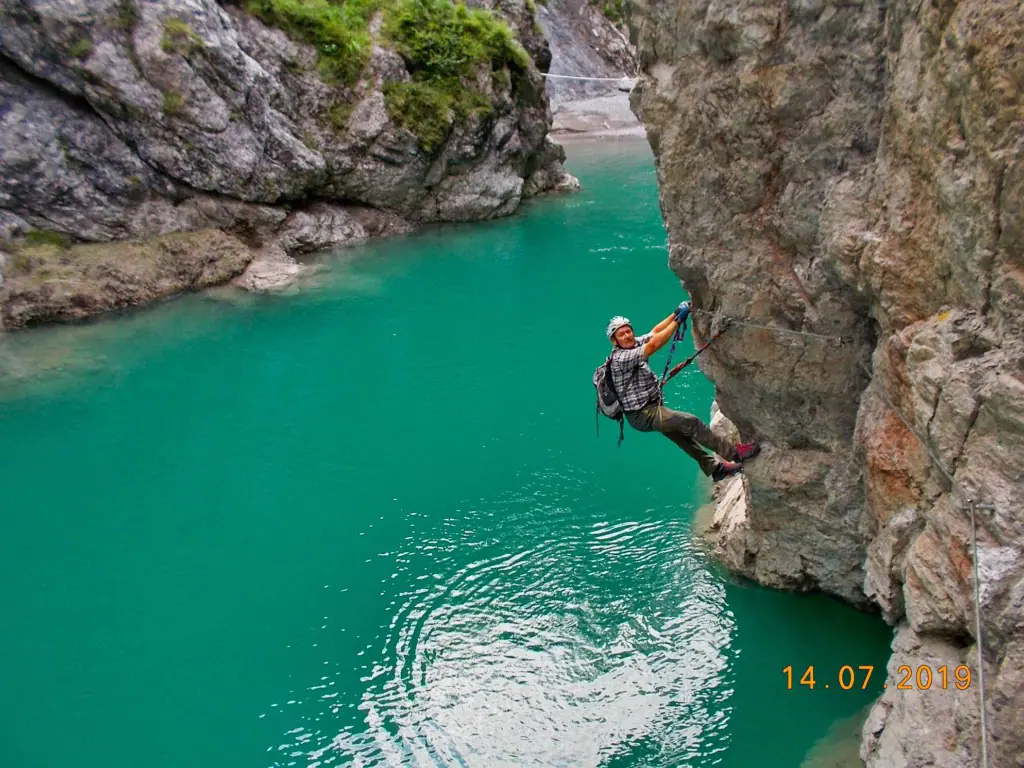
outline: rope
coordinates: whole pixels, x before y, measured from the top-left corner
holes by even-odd
[[[985,705],[985,672],[983,626],[980,601],[980,577],[978,567],[978,549],[976,519],[976,509],[995,511],[995,506],[990,504],[978,504],[955,479],[932,450],[927,441],[903,416],[892,402],[879,379],[876,392],[889,408],[922,445],[935,466],[948,482],[950,493],[961,497],[970,512],[973,568],[973,598],[975,613],[975,630],[978,653],[981,767],[988,768],[988,740],[987,717]],[[848,337],[832,336],[763,325],[738,320],[722,315],[725,326],[735,325],[836,341],[841,345],[853,341]],[[858,364],[868,376],[869,382],[875,383],[874,372],[858,359]],[[691,314],[698,314],[713,318],[714,314],[701,310],[691,309]],[[724,327],[712,340],[724,332]]]
[[[660,386],[662,386],[673,378],[680,372],[687,367],[703,352],[723,334],[728,326],[727,322],[718,332],[695,352],[684,361],[676,366],[663,380]],[[670,360],[671,358],[671,350],[670,352]]]
[[[663,387],[666,382],[672,357],[677,343],[682,339],[685,334],[686,326],[685,318],[677,328],[673,335],[672,342],[666,362],[664,371],[659,382],[659,388]]]
[[[629,76],[624,75],[619,77],[612,78],[579,76],[559,75],[547,73],[541,73],[544,77],[553,78],[578,80],[601,81],[619,82],[625,79],[630,79]]]
[[[730,323],[728,321],[724,322],[720,330],[694,353],[670,371],[669,368],[676,345],[685,335],[687,325],[685,318],[674,334],[665,367],[658,387],[663,389],[665,384],[687,367],[703,352],[723,334]]]
[[[975,503],[971,499],[969,503],[973,546],[973,570],[976,635],[976,640],[978,647],[979,673],[979,699],[981,738],[982,768],[988,768],[987,745],[987,717],[985,705],[985,673],[982,638],[982,625],[980,607],[978,561],[975,510]],[[990,504],[985,507],[995,510]]]
[[[752,323],[735,319],[727,315],[719,315],[727,325],[736,325],[759,329],[810,337],[833,341],[841,344],[852,343],[852,337],[837,336],[833,336],[810,332]],[[715,314],[702,310],[691,309],[691,314],[697,314],[712,318],[716,317]]]
[[[969,511],[971,527],[973,573],[973,598],[975,613],[975,624],[976,642],[978,649],[979,707],[980,715],[982,768],[988,768],[987,747],[987,714],[985,706],[985,675],[984,648],[980,599],[980,579],[978,567],[978,548],[977,544],[976,507],[995,511],[994,505],[976,505],[974,501],[956,481],[932,450],[925,439],[906,420],[885,393],[884,388],[879,381],[878,393],[889,408],[923,446],[936,467],[948,482],[951,494],[960,495],[966,504]],[[874,382],[873,373],[858,360],[859,365]]]

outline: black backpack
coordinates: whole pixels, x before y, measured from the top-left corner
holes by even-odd
[[[593,375],[593,384],[596,390],[597,400],[595,420],[599,437],[599,421],[596,413],[602,414],[608,418],[619,423],[620,431],[618,445],[620,445],[624,437],[624,413],[614,386],[611,370],[611,356],[609,356],[604,363],[596,369]],[[631,376],[635,376],[639,371],[639,365]]]

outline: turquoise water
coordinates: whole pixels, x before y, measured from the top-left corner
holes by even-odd
[[[322,258],[325,270],[299,293],[241,298],[229,290],[189,297],[110,322],[20,334],[0,341],[0,581],[0,723],[0,766],[7,768],[137,768],[365,765],[540,766],[796,766],[831,729],[858,715],[880,690],[890,635],[886,625],[822,597],[785,595],[728,579],[691,540],[691,520],[710,489],[693,462],[662,436],[629,432],[620,448],[611,421],[596,436],[590,374],[606,353],[603,324],[620,311],[649,328],[684,297],[668,268],[654,173],[647,145],[630,142],[570,150],[570,166],[585,186],[579,195],[533,202],[509,220],[435,230]],[[694,367],[670,384],[670,404],[707,416],[713,389]],[[838,669],[845,664],[875,666],[868,690],[838,688]],[[813,692],[797,680],[812,663],[818,683]],[[795,668],[794,691],[786,688],[786,665]]]

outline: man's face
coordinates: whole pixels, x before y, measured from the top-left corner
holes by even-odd
[[[614,335],[616,341],[619,346],[625,349],[633,348],[636,342],[633,330],[628,324],[617,329]]]

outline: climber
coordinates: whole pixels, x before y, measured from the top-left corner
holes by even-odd
[[[635,429],[642,432],[656,431],[665,435],[696,461],[705,475],[717,482],[742,470],[741,462],[751,458],[759,452],[759,446],[754,442],[733,444],[713,433],[701,419],[691,414],[672,410],[664,406],[661,385],[646,361],[670,340],[689,313],[689,303],[683,301],[674,313],[656,325],[650,332],[636,338],[629,320],[621,316],[613,317],[606,328],[606,334],[613,345],[610,370],[611,378],[626,420]],[[721,460],[705,452],[704,447],[717,453]]]

